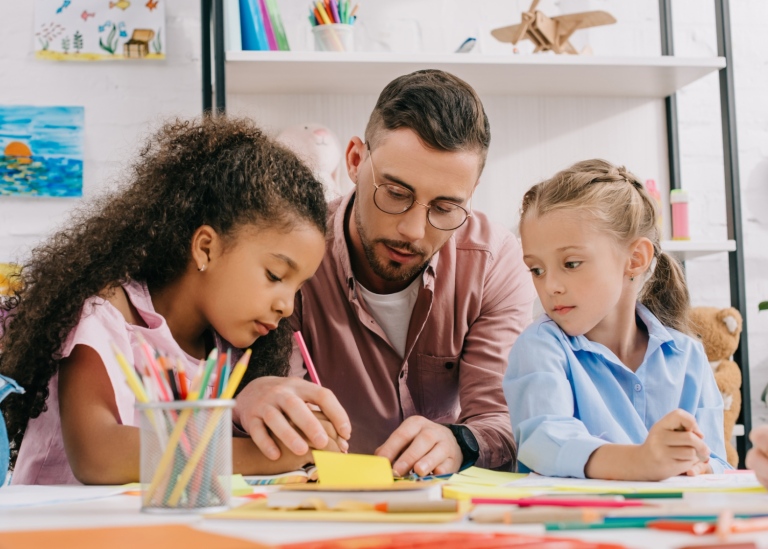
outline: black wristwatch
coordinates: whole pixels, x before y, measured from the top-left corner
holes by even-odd
[[[475,464],[479,457],[479,446],[476,438],[470,429],[466,425],[456,424],[446,424],[445,426],[449,428],[455,437],[464,457],[460,469],[464,469]]]

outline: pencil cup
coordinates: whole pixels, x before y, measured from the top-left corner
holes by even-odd
[[[206,512],[226,509],[230,506],[232,465],[232,423],[231,416],[234,400],[211,400],[156,402],[135,405],[141,413],[140,428],[140,476],[142,487],[142,511],[154,513],[193,512]]]
[[[353,26],[348,24],[324,24],[313,27],[314,41],[316,51],[353,51],[354,47],[353,32]]]

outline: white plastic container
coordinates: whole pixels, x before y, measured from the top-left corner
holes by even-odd
[[[324,24],[313,27],[312,30],[314,37],[315,51],[354,51],[354,43],[353,26],[348,24]]]

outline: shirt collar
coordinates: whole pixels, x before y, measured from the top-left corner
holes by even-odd
[[[348,247],[345,235],[345,221],[347,212],[352,207],[356,194],[354,188],[346,196],[342,197],[334,216],[332,223],[333,239],[332,249],[337,269],[343,282],[345,282],[350,293],[350,300],[354,295],[355,281]],[[424,287],[433,290],[435,281],[440,252],[438,251],[430,260],[423,272],[422,277]]]
[[[671,333],[647,307],[638,302],[636,304],[636,314],[646,327],[649,337],[648,345],[645,357],[649,356],[663,345],[668,345],[671,349],[679,350]],[[575,336],[569,336],[563,332],[567,341],[573,350],[582,350],[599,354],[614,361],[616,357],[602,345],[592,342],[583,335]],[[606,352],[610,353],[609,357]]]

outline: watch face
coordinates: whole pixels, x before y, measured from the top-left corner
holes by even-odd
[[[476,439],[470,429],[466,426],[462,426],[461,431],[462,438],[467,447],[472,451],[475,452],[479,451],[479,446]]]

